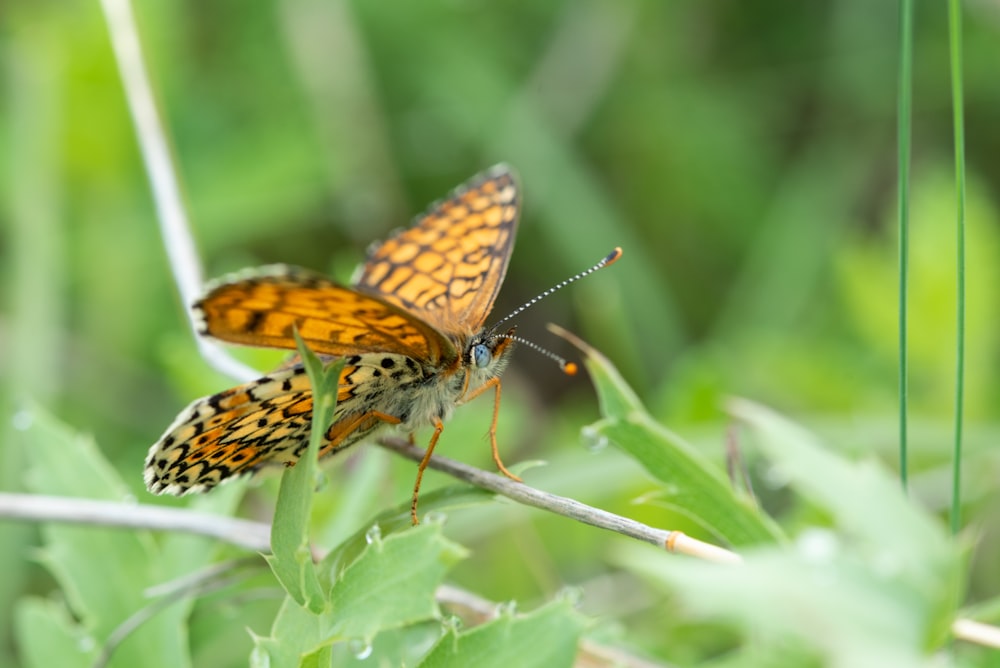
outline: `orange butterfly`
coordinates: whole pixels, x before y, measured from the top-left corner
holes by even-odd
[[[294,349],[294,329],[317,354],[344,358],[334,420],[324,437],[321,458],[355,443],[386,424],[410,431],[427,425],[435,428],[415,484],[412,514],[416,523],[416,499],[421,477],[446,421],[455,407],[493,389],[494,413],[489,433],[494,461],[503,473],[517,480],[501,463],[495,438],[500,398],[500,376],[515,342],[512,329],[502,332],[483,328],[507,270],[521,206],[515,176],[509,168],[500,164],[456,189],[447,199],[436,204],[411,227],[372,250],[351,288],[309,271],[280,265],[267,267],[216,285],[193,307],[201,322],[200,333],[232,343]],[[152,493],[182,494],[205,491],[222,482],[271,464],[294,465],[307,446],[312,414],[312,391],[303,367],[294,357],[288,364],[255,381],[192,402],[149,450],[145,467],[145,484]],[[616,261],[622,252],[618,250],[565,284]]]

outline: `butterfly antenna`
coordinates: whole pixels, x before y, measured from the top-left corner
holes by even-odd
[[[493,337],[498,328],[505,322],[518,315],[551,294],[576,281],[616,262],[622,255],[621,247],[616,247],[613,251],[591,267],[565,280],[537,295],[494,324],[489,331],[489,337]],[[560,356],[526,339],[508,333],[495,337],[516,342],[528,347],[555,361],[566,375],[575,375],[578,368],[575,363],[569,362]]]
[[[497,337],[497,338],[510,340],[526,346],[553,360],[559,365],[561,370],[568,375],[575,375],[578,369],[577,365],[548,350],[529,340],[516,336],[507,334]]]
[[[554,286],[537,295],[494,324],[490,329],[491,333],[495,332],[503,323],[520,314],[546,297],[563,288],[595,272],[616,262],[622,255],[622,248],[616,247],[613,251],[590,268],[562,281]],[[547,353],[551,356],[556,357],[550,353]]]

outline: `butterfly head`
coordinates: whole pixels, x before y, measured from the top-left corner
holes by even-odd
[[[489,377],[499,375],[507,361],[507,357],[512,350],[514,343],[522,344],[555,361],[566,375],[575,375],[577,368],[576,364],[565,359],[529,340],[515,336],[516,326],[511,328],[502,334],[491,334],[492,329],[485,332],[471,342],[467,349],[466,362],[474,370],[484,370]]]
[[[472,369],[484,370],[491,375],[498,375],[500,368],[491,373],[498,364],[505,361],[506,356],[511,352],[513,342],[518,339],[513,335],[517,327],[512,327],[503,335],[492,335],[487,332],[473,339],[467,349],[466,356],[466,362]]]
[[[472,340],[466,351],[466,362],[473,370],[482,370],[489,369],[489,376],[497,376],[504,367],[497,362],[505,362],[505,356],[512,349],[511,344],[515,342],[522,344],[552,359],[568,375],[576,375],[577,365],[528,340],[515,336],[516,327],[512,327],[502,334],[497,332],[500,326],[558,290],[617,261],[622,255],[622,248],[616,248],[590,268],[573,276],[546,290],[516,309]]]

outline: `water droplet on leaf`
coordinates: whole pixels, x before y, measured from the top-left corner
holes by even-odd
[[[823,529],[810,529],[802,532],[796,541],[796,545],[801,555],[811,562],[826,563],[831,562],[839,551],[839,540],[834,532]]]
[[[348,641],[348,649],[355,658],[359,660],[364,660],[370,657],[373,652],[373,647],[370,642],[361,638],[354,638]]]
[[[577,607],[580,603],[583,597],[584,593],[582,588],[574,586],[566,586],[557,592],[555,598],[560,601],[566,602],[573,607]]]
[[[14,428],[19,431],[26,431],[33,425],[34,417],[30,411],[26,409],[21,409],[14,413],[12,417],[12,424]]]
[[[593,426],[586,426],[581,429],[581,438],[585,446],[592,452],[599,452],[607,448],[609,442],[607,437],[602,434]]]
[[[439,511],[435,511],[431,510],[424,514],[423,521],[430,524],[439,525],[445,524],[447,517],[446,513]]]
[[[517,606],[516,601],[512,600],[506,602],[498,603],[495,607],[495,615],[498,617],[511,617],[516,614]]]

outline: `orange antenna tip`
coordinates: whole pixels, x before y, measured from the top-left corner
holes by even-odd
[[[495,334],[498,330],[500,325],[521,313],[552,293],[617,261],[622,255],[621,247],[615,247],[612,252],[588,269],[568,278],[539,294],[497,322],[483,334],[483,339],[501,338],[520,343],[527,346],[557,362],[564,373],[571,376],[576,375],[578,368],[577,364],[570,362],[532,342],[513,335],[513,329],[502,335]]]

